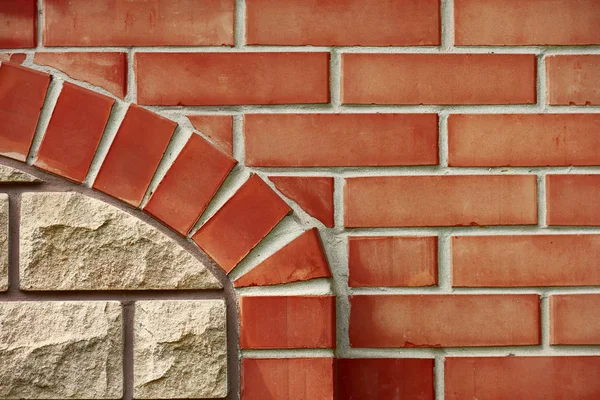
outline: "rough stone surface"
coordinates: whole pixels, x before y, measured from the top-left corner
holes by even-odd
[[[180,289],[215,289],[223,287],[204,265],[172,240],[154,228],[127,213],[101,201],[76,193],[26,193],[22,195],[20,239],[20,272],[21,290],[119,290]]]
[[[36,177],[24,172],[14,168],[4,165],[0,165],[0,183],[26,183],[41,182],[41,180]]]
[[[8,203],[8,194],[0,194],[0,291],[6,291],[8,288]]]
[[[134,365],[134,397],[148,399],[185,398],[221,398],[227,396],[227,371],[226,314],[225,302],[221,300],[174,300],[170,301],[144,301],[136,302],[135,312]]]
[[[118,302],[4,302],[0,303],[0,399],[116,399],[122,397],[122,316],[121,307]]]

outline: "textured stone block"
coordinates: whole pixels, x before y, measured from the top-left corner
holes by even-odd
[[[122,318],[121,307],[118,302],[0,302],[0,399],[117,399],[122,397]]]
[[[182,301],[144,301],[136,302],[135,315],[134,362],[134,397],[146,399],[197,398],[221,398],[227,396],[227,360],[226,309],[224,300],[184,300]]]
[[[6,291],[8,288],[8,226],[8,211],[9,203],[7,194],[0,194],[0,291]]]
[[[0,165],[0,183],[26,183],[41,182],[41,180],[36,177],[24,172],[14,168],[4,165]]]
[[[65,192],[61,193],[24,193],[22,199],[20,241],[20,277],[22,290],[140,290],[163,289],[214,289],[223,287],[203,264],[169,238],[154,228],[127,213],[101,201],[75,193]]]

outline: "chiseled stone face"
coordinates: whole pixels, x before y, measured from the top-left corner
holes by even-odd
[[[0,165],[0,183],[26,183],[41,182],[41,180],[36,177],[24,172],[14,168],[4,165]]]
[[[22,290],[115,290],[188,289],[217,289],[223,287],[204,265],[172,240],[154,228],[127,213],[101,201],[76,193],[23,193],[21,205],[20,249],[20,281]]]
[[[227,368],[226,309],[224,300],[170,300],[166,301],[140,301],[135,304],[134,331],[134,397],[150,399],[185,398],[221,398],[227,396]]]
[[[0,194],[0,291],[6,291],[8,288],[8,194]]]
[[[46,301],[48,302],[0,302],[0,399],[116,399],[122,397],[122,312],[120,303],[112,301],[72,302]]]

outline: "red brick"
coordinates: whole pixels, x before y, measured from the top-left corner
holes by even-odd
[[[35,161],[34,165],[40,168],[80,183],[84,181],[107,123],[114,103],[113,99],[69,83],[65,82],[54,109]]]
[[[335,348],[335,296],[283,296],[279,297],[271,296],[262,297],[256,296],[241,296],[239,301],[240,313],[240,348],[245,349],[310,348]]]
[[[600,115],[594,114],[475,114],[471,115],[450,115],[448,122],[449,166],[552,166],[585,165],[600,165],[600,155],[597,150],[600,146],[600,137],[597,133],[600,129]]]
[[[600,260],[596,257],[600,250],[600,235],[519,235],[515,236],[461,236],[452,238],[452,265],[453,287],[516,287],[555,286],[583,286],[600,285]]]
[[[193,134],[188,141],[160,183],[147,204],[144,210],[183,235],[187,234],[204,211],[215,194],[236,163],[234,159],[222,152],[198,135]]]
[[[253,53],[136,53],[135,60],[138,100],[140,104],[151,105],[219,105],[329,103],[329,53],[319,53],[283,52],[275,53],[255,52]]]
[[[600,225],[600,175],[546,175],[546,181],[547,221],[548,225],[573,225],[596,226]]]
[[[247,16],[246,25],[246,39],[248,44],[284,45],[351,46],[357,45],[372,46],[440,45],[440,9],[439,0],[346,0],[331,2],[325,2],[318,0],[280,0],[276,2],[269,0],[247,0],[246,7]]]
[[[176,127],[175,123],[136,105],[131,104],[101,167],[94,183],[93,188],[115,197],[136,207],[140,204]]]
[[[437,115],[432,114],[246,114],[244,126],[246,161],[249,166],[290,167],[338,166],[387,166],[410,165],[433,165],[438,163],[438,128]]]
[[[49,75],[29,69],[10,63],[1,63],[0,68],[0,126],[2,130],[0,137],[0,155],[16,159],[20,161],[25,161],[27,157],[37,125],[41,109],[44,103],[47,89],[51,79]]]
[[[576,294],[568,295],[554,295],[550,297],[550,343],[556,345],[600,345],[600,312],[600,294]]]
[[[235,287],[275,285],[299,281],[304,281],[317,278],[326,278],[331,277],[329,269],[329,265],[320,240],[318,230],[313,228],[300,235],[274,254],[259,264],[250,271],[234,282]]]
[[[600,3],[596,0],[526,0],[455,0],[454,5],[455,31],[455,45],[462,45],[570,45],[600,44]]]
[[[233,117],[229,115],[188,115],[188,118],[194,127],[196,129],[213,141],[219,148],[229,155],[233,156]]]
[[[342,54],[342,103],[347,104],[466,104],[532,104],[536,102],[536,57],[530,54]]]
[[[289,206],[257,175],[252,175],[246,182],[225,204],[221,209],[198,230],[191,239],[214,260],[227,274],[269,233],[290,210]]]
[[[275,184],[276,188],[286,196],[294,201],[305,211],[310,215],[322,222],[326,227],[334,227],[334,209],[333,202],[334,182],[332,177],[309,177],[287,176],[270,176],[269,179]]]
[[[445,365],[445,400],[479,399],[492,400],[517,399],[544,400],[597,400],[600,393],[600,357],[582,356],[561,357],[454,357],[446,358]]]
[[[336,363],[337,385],[337,400],[344,400],[373,399],[371,400],[404,399],[434,400],[435,396],[434,391],[434,378],[433,374],[434,364],[434,359],[406,359],[380,358],[378,359],[338,359]]]
[[[375,287],[430,286],[437,284],[437,237],[364,237],[352,236],[348,238],[349,273],[348,286],[353,287]]]
[[[444,295],[363,295],[350,297],[351,308],[349,338],[352,347],[375,348],[410,347],[453,347],[540,345],[539,295],[526,294],[512,295],[508,294],[496,295]]]
[[[0,62],[10,62],[16,64],[22,64],[25,60],[27,56],[27,54],[23,53],[0,53]]]
[[[127,53],[110,52],[36,52],[34,58],[34,62],[39,65],[49,66],[58,69],[74,79],[87,82],[91,84],[102,88],[122,99],[125,95],[127,90]]]
[[[241,400],[267,400],[271,399],[302,400],[334,400],[334,362],[332,358],[322,357],[324,358],[286,358],[266,359],[242,358],[242,377]]]
[[[191,46],[214,45],[233,45],[234,0],[150,0],[141,2],[126,0],[96,0],[84,6],[80,3],[66,0],[43,0],[44,16],[43,42],[45,46]]]
[[[350,178],[346,180],[345,193],[345,225],[349,227],[437,226],[490,225],[529,225],[537,223],[536,177],[532,175],[461,175],[447,176],[390,176]]]
[[[37,18],[37,4],[36,0],[5,0],[0,2],[0,48],[32,48],[36,46],[37,28],[36,30]]]
[[[598,77],[600,76],[600,55],[566,55],[562,56],[550,56],[546,58],[547,97],[548,99],[548,104],[557,105],[600,105],[600,85]],[[600,6],[598,13],[600,16]]]

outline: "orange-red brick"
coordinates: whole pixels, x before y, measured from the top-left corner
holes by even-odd
[[[0,2],[0,48],[32,48],[36,46],[37,42],[37,34],[36,30],[37,22],[37,0],[4,0]]]
[[[440,41],[440,7],[439,0],[349,0],[333,1],[311,0],[246,0],[246,39],[248,44],[276,45],[373,46],[438,45]]]
[[[452,237],[452,278],[453,286],[462,287],[517,287],[554,286],[583,286],[600,285],[600,260],[597,256],[600,252],[600,235],[563,235],[465,236]]]
[[[345,213],[345,225],[349,227],[437,226],[490,225],[522,225],[535,224],[537,220],[536,177],[532,175],[457,175],[455,176],[389,176],[350,178],[346,180],[344,205]]]
[[[531,104],[536,102],[536,59],[534,55],[529,54],[343,54],[342,61],[341,101],[345,104],[405,104],[409,105],[432,104],[466,105],[471,104]]]
[[[449,116],[448,129],[449,165],[462,167],[477,166],[559,166],[578,165],[587,166],[600,165],[600,134],[600,114],[458,114]]]
[[[595,226],[600,225],[600,175],[575,175],[562,174],[558,175],[546,175],[546,181],[547,221],[548,225],[572,225]]]
[[[550,297],[550,343],[557,345],[600,345],[600,294],[565,294],[563,295],[554,295]]]
[[[249,114],[245,116],[244,129],[245,133],[246,163],[251,166],[294,167],[333,166],[386,166],[409,165],[432,165],[438,163],[438,130],[437,115],[433,114]]]
[[[454,0],[455,38],[455,44],[462,46],[469,45],[577,45],[600,44],[600,2],[595,0]]]
[[[306,53],[302,52],[254,52],[252,53],[136,53],[135,60],[138,100],[140,104],[151,105],[229,105],[329,103],[329,53],[317,52]]]
[[[550,56],[546,58],[547,95],[547,99],[548,104],[557,105],[600,105],[600,55],[562,55],[560,56]],[[599,6],[598,14],[600,15],[600,2],[598,2]]]
[[[351,307],[349,335],[351,347],[368,348],[422,347],[516,346],[540,344],[539,296],[527,294],[460,295],[442,294],[444,295],[355,295],[350,298]]]

